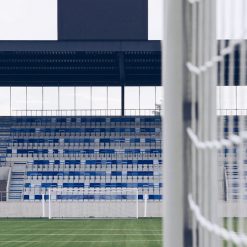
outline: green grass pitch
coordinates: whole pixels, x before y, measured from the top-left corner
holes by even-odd
[[[146,219],[96,219],[74,220],[57,220],[35,219],[0,219],[0,246],[3,247],[162,247],[162,224],[161,219],[155,218],[148,218]]]

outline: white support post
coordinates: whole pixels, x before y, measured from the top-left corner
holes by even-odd
[[[148,194],[144,194],[144,217],[147,217],[147,206]]]
[[[49,210],[49,219],[51,219],[51,192],[49,187],[49,194],[48,192],[49,198],[49,202],[48,200],[49,204],[48,203]]]
[[[186,1],[182,0],[167,0],[165,3],[165,21],[164,19],[165,27],[163,46],[162,61],[163,67],[162,71],[163,73],[162,80],[164,91],[163,115],[162,122],[163,136],[164,144],[163,148],[165,155],[163,155],[164,164],[163,169],[164,198],[163,202],[164,208],[163,212],[164,222],[164,236],[163,246],[168,247],[184,247],[184,234],[185,230],[184,223],[184,209],[185,205],[184,186],[184,154],[183,150],[184,140],[183,112],[184,86],[186,80],[185,73],[185,63],[184,52],[185,48],[184,17],[184,5]]]
[[[42,217],[45,218],[45,196],[46,195],[42,194]]]
[[[11,167],[9,168],[8,177],[6,189],[6,193],[7,191],[6,196],[6,201],[8,201],[9,200],[10,188],[11,174],[12,174],[11,171]]]
[[[136,191],[136,217],[138,220],[139,216],[139,206],[138,203],[139,205],[138,200],[138,188]]]

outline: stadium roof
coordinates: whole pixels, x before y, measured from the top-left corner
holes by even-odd
[[[160,41],[0,41],[0,86],[83,86],[157,86],[161,85],[161,46]]]

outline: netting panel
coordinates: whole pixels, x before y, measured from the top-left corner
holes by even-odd
[[[191,125],[186,131],[191,141],[191,158],[192,170],[191,189],[188,199],[192,214],[192,232],[193,246],[242,246],[246,246],[247,242],[245,213],[247,208],[245,188],[246,138],[246,124],[245,117],[216,116],[216,85],[225,86],[231,86],[237,83],[241,86],[246,85],[246,42],[244,38],[246,34],[244,12],[246,8],[245,0],[237,1],[242,3],[242,12],[234,16],[233,23],[235,18],[241,19],[241,35],[239,40],[216,40],[216,2],[212,0],[204,1],[188,0],[191,17],[191,22],[188,28],[192,35],[188,50],[190,59],[186,63],[186,68],[190,75],[191,95],[191,110],[192,114]],[[226,5],[222,3],[223,8],[217,12],[222,11],[220,29],[224,33],[225,29],[230,30],[230,37],[234,37],[234,23],[230,28],[224,25],[225,21]],[[227,7],[231,9],[232,13],[236,13],[235,1],[228,1]]]
[[[72,189],[57,188],[49,190],[49,218],[138,218],[139,211],[138,198],[138,189],[118,189],[100,188],[94,189],[90,188],[78,189]]]

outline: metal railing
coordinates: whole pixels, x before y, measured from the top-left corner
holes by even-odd
[[[235,115],[247,115],[247,109],[217,109],[217,115],[230,115],[234,116]]]
[[[0,202],[3,202],[11,200],[13,201],[14,200],[19,200],[17,201],[23,200],[23,194],[22,190],[21,192],[12,192],[4,191],[0,191]]]
[[[121,109],[74,109],[46,110],[38,110],[34,109],[32,110],[12,110],[11,115],[12,116],[121,116]],[[124,111],[124,115],[127,116],[160,116],[161,114],[161,109],[157,108],[155,109],[125,109]],[[217,109],[217,115],[247,115],[247,109]]]
[[[53,109],[49,110],[12,110],[12,116],[121,116],[121,109],[69,109],[51,110]],[[160,115],[161,109],[125,109],[125,111],[124,112],[126,116],[158,116]]]

